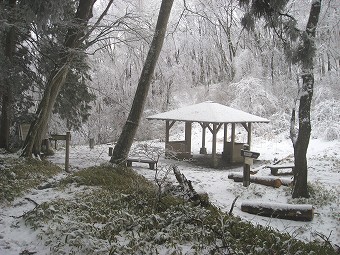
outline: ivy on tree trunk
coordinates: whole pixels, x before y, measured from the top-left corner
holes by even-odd
[[[121,134],[116,145],[115,145],[110,162],[115,163],[121,163],[127,158],[140,122],[151,81],[158,58],[161,51],[166,31],[168,21],[171,11],[173,0],[162,0],[157,22],[152,42],[150,46],[138,84],[131,109],[127,120],[124,126]]]

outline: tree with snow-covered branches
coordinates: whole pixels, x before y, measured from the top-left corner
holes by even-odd
[[[294,174],[294,179],[293,198],[300,197],[309,197],[307,186],[307,151],[311,133],[311,125],[310,114],[314,83],[313,63],[315,56],[315,38],[321,7],[321,0],[314,0],[312,1],[306,28],[302,31],[297,28],[297,20],[285,10],[289,2],[289,0],[281,1],[265,0],[261,1],[249,0],[240,0],[239,2],[247,11],[243,18],[242,23],[246,28],[251,29],[255,27],[255,19],[263,17],[267,23],[282,40],[287,55],[292,62],[299,65],[301,70],[302,85],[299,89],[298,101],[296,100],[297,115],[295,108],[292,112],[291,134],[294,150],[294,159],[295,163]],[[298,118],[298,127],[296,132],[295,125],[295,114]],[[297,45],[294,50],[292,45]]]

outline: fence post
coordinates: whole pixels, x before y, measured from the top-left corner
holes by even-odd
[[[109,147],[109,154],[108,152],[109,156],[111,156],[113,155],[113,147]]]
[[[89,145],[90,149],[93,149],[94,147],[94,138],[90,138],[89,141]]]
[[[65,171],[68,172],[69,172],[69,158],[70,150],[69,146],[70,147],[71,134],[68,130],[68,132],[66,132],[66,148],[65,163]]]
[[[244,157],[243,174],[243,185],[244,187],[248,187],[250,184],[250,167],[249,160],[251,160],[250,158]],[[243,147],[244,151],[249,150],[249,146],[248,144],[244,144]]]

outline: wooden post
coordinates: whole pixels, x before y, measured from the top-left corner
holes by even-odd
[[[94,138],[90,138],[89,141],[89,145],[90,149],[93,149],[94,147],[94,141],[95,143]]]
[[[189,153],[190,156],[191,154],[191,135],[192,123],[190,122],[185,122],[185,135],[186,147],[185,151]]]
[[[205,146],[206,134],[206,123],[203,123],[201,124],[202,128],[202,147],[200,149],[200,154],[207,154],[207,151]]]
[[[169,142],[169,138],[170,128],[170,122],[168,119],[166,122],[166,127],[165,142],[168,143]]]
[[[230,160],[233,164],[234,160],[234,156],[235,142],[235,131],[236,127],[235,129],[236,124],[234,123],[232,123],[231,139],[231,158]]]
[[[113,147],[109,147],[109,154],[108,152],[109,156],[111,156],[113,155]]]
[[[217,163],[216,160],[216,146],[217,138],[216,140],[217,128],[217,124],[214,123],[213,125],[212,136],[213,134],[212,149],[212,159],[213,167],[216,167]]]
[[[66,148],[65,163],[65,171],[68,172],[69,172],[69,156],[70,150],[69,146],[70,147],[71,134],[68,130],[68,132],[66,132]]]
[[[248,132],[247,143],[249,146],[249,151],[251,147],[251,143],[252,129],[252,123],[249,122],[248,125],[248,131],[247,129]]]
[[[227,159],[227,141],[228,127],[228,123],[224,123],[224,133],[223,148],[223,152],[222,154],[224,159]]]
[[[243,185],[244,187],[248,187],[250,184],[250,165],[248,161],[247,163],[247,157],[244,157],[243,175]],[[246,144],[244,145],[243,146],[243,150],[249,150],[249,146]]]

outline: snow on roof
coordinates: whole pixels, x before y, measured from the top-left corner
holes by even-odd
[[[259,122],[268,123],[269,121],[268,119],[256,116],[243,111],[239,110],[217,103],[210,101],[200,103],[158,114],[147,117],[147,119],[167,120],[184,121],[196,122],[217,123],[234,123],[255,122]]]

